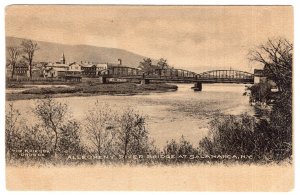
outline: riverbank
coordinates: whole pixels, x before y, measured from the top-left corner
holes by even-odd
[[[91,85],[87,83],[80,83],[75,85],[55,86],[56,85],[42,87],[44,85],[26,87],[26,84],[19,87],[10,87],[6,89],[10,91],[10,93],[6,93],[6,100],[9,101],[31,99],[39,99],[43,98],[47,95],[55,98],[58,97],[65,97],[84,96],[107,95],[126,95],[147,94],[155,92],[156,93],[165,92],[176,91],[178,87],[174,85],[162,83],[146,84],[123,83],[107,84],[97,84]]]

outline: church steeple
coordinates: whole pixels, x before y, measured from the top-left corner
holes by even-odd
[[[64,52],[63,53],[61,60],[61,64],[65,64],[66,62]]]

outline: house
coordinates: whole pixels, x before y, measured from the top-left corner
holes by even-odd
[[[254,72],[254,82],[255,84],[260,83],[269,83],[267,84],[271,87],[271,91],[273,92],[277,92],[279,90],[276,84],[273,80],[267,78],[266,74],[265,74],[264,70],[259,69],[255,69]]]
[[[97,73],[96,69],[96,65],[94,64],[82,64],[81,67],[82,72],[82,76],[89,77],[96,77],[96,71]]]
[[[58,78],[63,77],[65,76],[67,71],[69,70],[69,66],[66,62],[64,54],[63,53],[61,60],[58,62],[52,63],[48,63],[45,67],[43,71],[43,73],[44,77],[49,78]]]
[[[82,76],[81,75],[82,71],[81,69],[81,65],[75,62],[74,62],[70,64],[69,63],[69,67],[67,71],[65,71],[65,76],[66,80],[71,80],[80,81]]]
[[[81,65],[75,62],[71,63],[70,62],[68,70],[70,71],[79,72],[81,71]]]
[[[35,78],[39,77],[43,77],[43,70],[40,68],[38,68],[34,67],[33,69],[32,67],[31,74],[32,72],[32,77],[36,77]],[[27,74],[29,75],[27,76],[31,76],[29,74],[29,70]]]
[[[28,65],[20,63],[21,64],[17,64],[14,66],[14,70],[13,69],[12,65],[10,64],[7,65],[6,70],[6,75],[7,77],[11,77],[12,75],[12,73],[14,77],[27,77],[27,73],[29,69],[28,70]],[[15,72],[13,74],[13,71]]]
[[[66,74],[67,69],[64,67],[46,67],[43,72],[44,77],[47,78],[57,78],[64,77]]]
[[[98,63],[100,64],[96,64],[96,74],[99,75],[99,73],[103,71],[103,70],[107,70],[108,68],[108,63]]]
[[[81,66],[81,65],[75,62],[71,63],[70,62],[68,70],[66,71],[65,78],[66,81],[71,81],[80,82],[82,78],[81,73],[82,73]]]
[[[109,74],[120,75],[127,75],[125,74],[133,75],[137,75],[138,73],[138,69],[134,68],[130,67],[132,66],[122,65],[120,64],[108,63],[107,68],[109,72]]]
[[[267,81],[267,78],[264,73],[264,70],[260,69],[254,69],[254,83],[263,83]]]
[[[27,74],[29,70],[28,65],[24,64],[17,64],[16,66],[15,64],[14,71],[14,75],[19,76],[27,76]]]
[[[83,76],[90,77],[97,77],[103,70],[107,70],[108,67],[108,63],[83,63],[82,65],[81,63],[82,74]]]
[[[49,63],[44,69],[43,73],[44,77],[50,78],[63,77],[64,77],[66,72],[69,68],[69,66],[67,64]]]

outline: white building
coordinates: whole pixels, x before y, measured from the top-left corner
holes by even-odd
[[[69,66],[66,62],[64,54],[63,54],[61,59],[60,62],[50,63],[48,63],[43,71],[43,73],[44,77],[49,78],[64,77],[69,68]]]

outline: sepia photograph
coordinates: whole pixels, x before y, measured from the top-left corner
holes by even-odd
[[[6,186],[8,190],[80,190],[187,191],[291,191],[294,187],[293,120],[293,78],[294,22],[293,6],[249,6],[117,5],[8,5],[5,9],[5,142]]]

